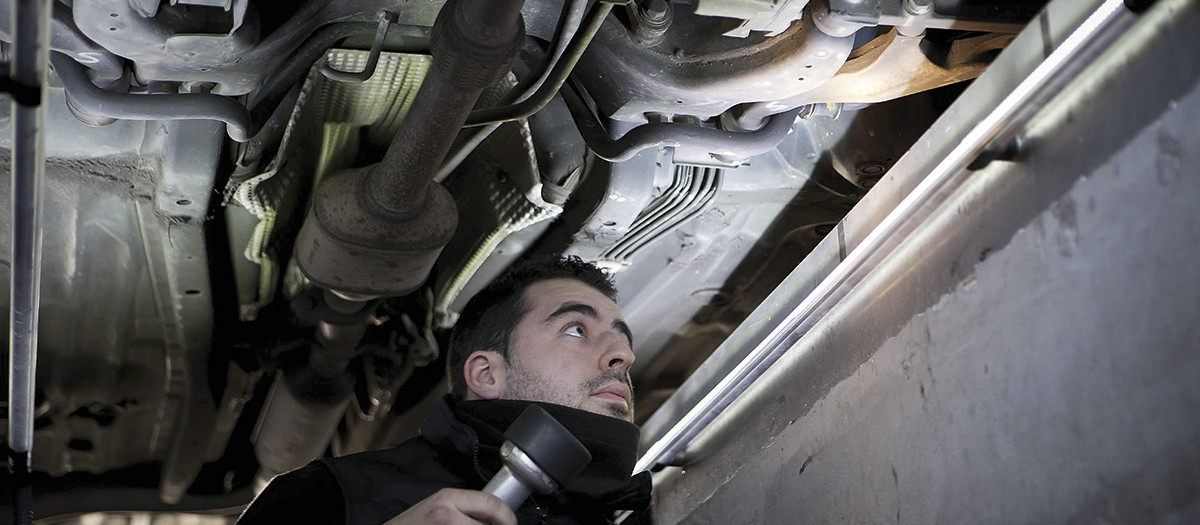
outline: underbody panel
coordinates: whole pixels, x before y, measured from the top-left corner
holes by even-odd
[[[18,468],[29,451],[34,515],[45,523],[230,522],[271,477],[321,457],[389,447],[409,438],[446,388],[445,345],[466,301],[515,263],[544,257],[574,255],[610,273],[633,336],[637,422],[643,426],[643,467],[656,471],[660,521],[782,522],[813,506],[812,521],[897,519],[883,503],[864,510],[810,488],[806,468],[848,492],[885,493],[937,450],[891,444],[967,439],[957,450],[1001,462],[970,432],[1022,426],[1033,394],[1064,407],[1086,432],[1111,432],[1113,422],[1050,384],[1037,363],[1092,357],[1085,347],[1124,330],[1096,323],[1131,311],[1083,308],[1090,301],[1121,304],[1121,279],[1187,289],[1195,212],[1177,202],[1197,189],[1166,172],[1186,159],[1186,130],[1195,126],[1193,51],[1180,35],[1195,20],[1196,2],[859,0],[763,1],[701,0],[504,0],[487,31],[469,31],[473,2],[191,0],[103,2],[76,0],[47,6],[40,48],[22,2],[2,2],[0,39],[13,58],[38,49],[52,70],[34,90],[18,81],[24,59],[11,59],[0,156],[17,181],[41,181],[40,278],[21,269],[30,200],[6,185],[0,222],[6,306],[19,315],[22,287],[37,285],[36,367],[13,366],[10,385],[35,370],[33,388],[9,392],[6,434]],[[1180,369],[1145,368],[1168,394],[1187,397],[1189,298],[1129,304],[1163,321],[1129,332],[1126,349],[1158,347],[1142,357],[1176,362]],[[959,506],[899,505],[922,521],[970,521]],[[1095,379],[1139,389],[1117,370],[1061,375],[1071,390]],[[753,496],[791,482],[798,475],[804,498],[775,506]],[[1035,381],[1030,394],[943,384]],[[1196,427],[1184,423],[1175,438],[1153,444],[1197,471],[1176,449]],[[20,364],[28,323],[12,322],[9,354]],[[980,380],[956,359],[1012,368]],[[963,427],[961,417],[987,403],[988,425]],[[1022,500],[1004,477],[976,484]],[[1086,330],[1029,329],[1039,320],[1086,325]],[[1182,483],[1177,500],[1196,506],[1195,484]],[[27,131],[31,107],[45,113],[42,130]],[[1076,285],[1033,286],[1043,273]],[[1164,400],[1163,409],[1186,420],[1185,405]],[[21,165],[34,154],[45,156],[39,174]],[[1069,455],[1087,477],[1093,456]],[[1133,418],[1128,424],[1154,429],[1163,419]],[[1176,142],[1147,143],[1152,127]],[[1130,207],[1161,203],[1134,221]],[[956,481],[960,469],[922,471]],[[1154,251],[1166,237],[1180,240],[1174,250]],[[948,480],[938,492],[963,499]],[[1135,358],[1113,349],[1097,359]],[[932,502],[938,494],[897,491]],[[1067,438],[1051,432],[1052,451]],[[909,389],[920,383],[920,410]]]

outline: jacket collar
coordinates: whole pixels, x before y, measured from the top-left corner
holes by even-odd
[[[463,460],[460,469],[470,465],[483,484],[501,468],[499,449],[504,440],[503,431],[532,403],[542,407],[576,436],[592,454],[593,459],[583,472],[556,494],[555,498],[574,506],[601,507],[607,510],[638,510],[646,507],[650,502],[651,484],[650,475],[647,471],[630,476],[636,462],[637,445],[640,431],[636,425],[614,418],[560,405],[537,402],[509,400],[480,400],[456,402],[448,394],[439,403],[421,427],[422,435],[443,453],[452,453]]]

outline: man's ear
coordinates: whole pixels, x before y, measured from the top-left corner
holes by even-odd
[[[503,358],[498,352],[481,350],[471,353],[464,364],[464,377],[468,391],[465,399],[496,399],[501,397],[505,391],[507,369]]]

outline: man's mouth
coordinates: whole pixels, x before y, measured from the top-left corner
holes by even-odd
[[[630,392],[627,386],[620,382],[616,381],[609,384],[592,394],[595,397],[619,402],[628,405],[630,396]]]

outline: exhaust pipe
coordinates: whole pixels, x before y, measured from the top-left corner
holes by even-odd
[[[364,297],[405,296],[420,287],[457,226],[457,211],[449,193],[432,179],[483,89],[500,80],[510,69],[524,39],[524,25],[519,13],[524,0],[451,0],[444,5],[434,24],[432,38],[433,64],[381,163],[336,174],[320,184],[297,241],[295,255],[300,269],[312,282],[343,294]]]
[[[346,361],[324,359],[322,354],[351,355],[366,329],[366,320],[348,324],[340,310],[368,304],[372,299],[410,294],[423,284],[439,254],[456,230],[457,210],[450,193],[432,179],[482,91],[508,74],[524,40],[524,26],[519,12],[525,0],[450,0],[443,6],[435,22],[432,35],[433,62],[406,117],[380,163],[335,174],[319,185],[296,243],[295,256],[302,273],[322,289],[328,319],[318,316],[320,348],[313,348],[308,366],[283,372],[278,378],[259,425],[255,447],[262,468],[254,484],[260,491],[274,475],[298,467],[322,455],[351,399],[354,381],[345,370]]]

